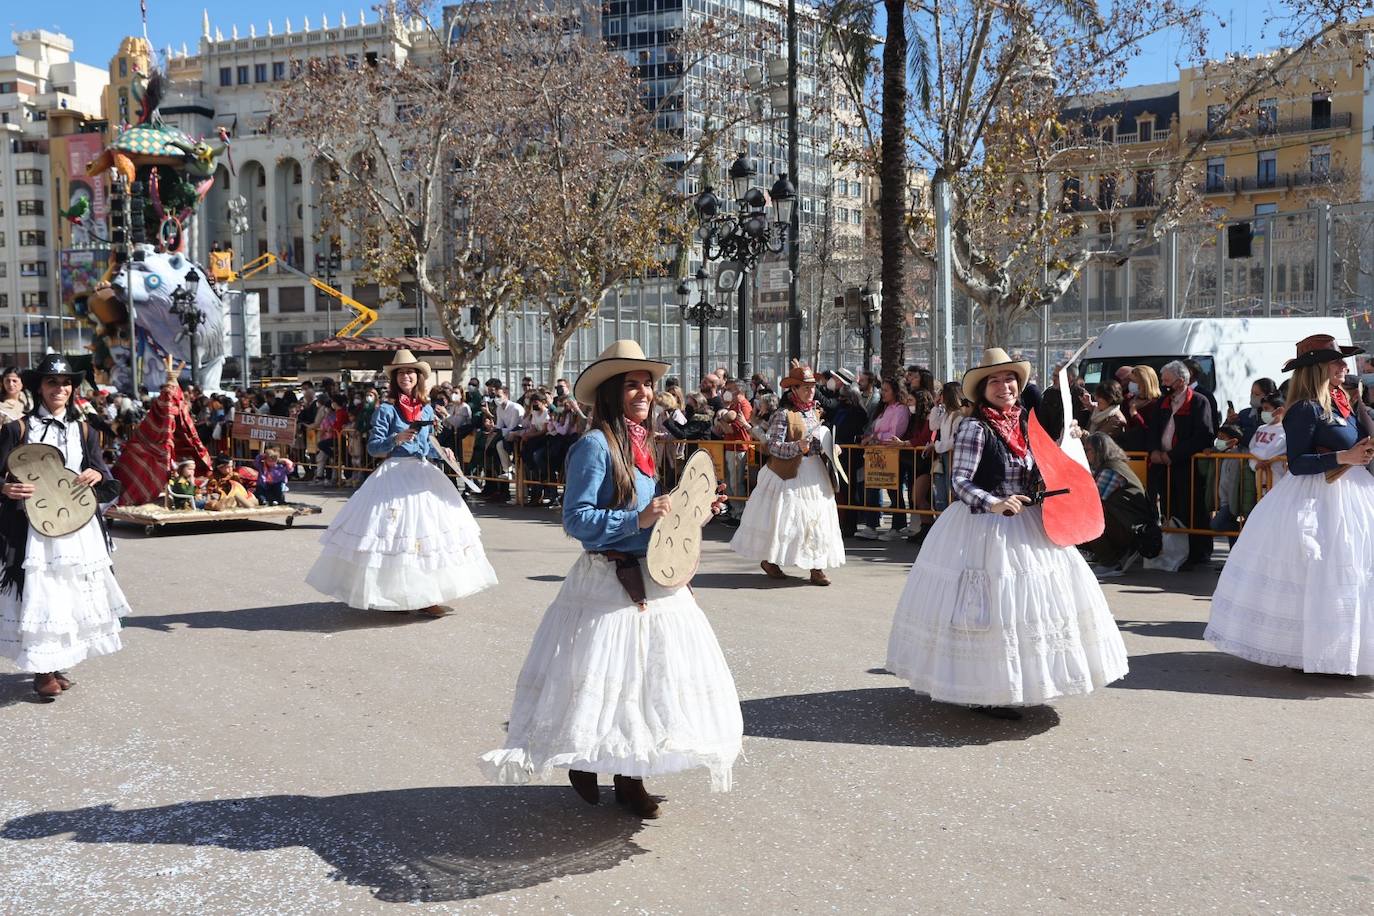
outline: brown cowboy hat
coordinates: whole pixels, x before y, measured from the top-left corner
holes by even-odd
[[[1318,334],[1307,337],[1297,343],[1295,357],[1284,364],[1282,371],[1287,372],[1306,366],[1315,365],[1365,353],[1364,349],[1354,346],[1337,345],[1334,336]]]
[[[396,352],[391,363],[383,367],[389,376],[394,376],[395,372],[401,369],[413,369],[424,379],[428,379],[431,374],[431,366],[426,362],[417,360],[411,350],[403,348]]]
[[[786,376],[781,379],[780,388],[788,389],[807,384],[817,384],[817,379],[810,366],[798,365],[792,368]]]
[[[655,384],[670,367],[669,363],[648,359],[637,341],[619,339],[606,348],[599,357],[582,371],[574,385],[574,396],[581,404],[594,405],[596,397],[596,391],[602,383],[618,375],[639,371],[648,371]]]
[[[964,397],[975,404],[978,400],[978,389],[985,378],[999,372],[1009,371],[1016,374],[1019,382],[1019,387],[1023,389],[1028,382],[1031,371],[1030,362],[1023,360],[1014,360],[1001,348],[990,348],[984,350],[981,363],[964,374],[962,382]]]

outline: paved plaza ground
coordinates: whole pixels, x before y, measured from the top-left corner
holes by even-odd
[[[484,783],[474,758],[501,744],[516,675],[537,622],[578,553],[550,510],[477,508],[487,549],[502,583],[439,621],[359,613],[322,600],[303,584],[319,532],[343,502],[336,493],[303,494],[326,509],[291,530],[255,525],[147,537],[129,528],[118,533],[117,571],[136,613],[126,620],[125,651],[75,668],[78,687],[52,705],[33,703],[28,678],[0,668],[0,913],[347,913],[400,911],[406,903],[437,912],[550,913],[1374,913],[1374,679],[1309,676],[1249,664],[1217,653],[1201,640],[1216,572],[1131,575],[1106,587],[1132,659],[1130,677],[1094,695],[1031,711],[1022,722],[1000,722],[918,698],[882,669],[891,613],[915,550],[910,545],[856,541],[830,589],[771,581],[727,550],[723,527],[707,545],[695,588],[732,667],[743,705],[746,739],[732,794],[711,795],[704,770],[649,781],[666,798],[662,820],[640,823],[613,804],[586,807],[565,783],[507,788]]]

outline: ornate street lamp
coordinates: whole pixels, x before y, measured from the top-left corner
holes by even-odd
[[[699,360],[700,376],[705,377],[707,370],[707,334],[710,323],[725,316],[726,310],[723,306],[709,302],[710,288],[710,276],[704,266],[697,269],[695,277],[699,298],[695,304],[690,301],[692,286],[685,278],[677,288],[683,320],[689,324],[697,325],[699,336]]]
[[[195,269],[190,269],[182,282],[170,295],[172,302],[171,313],[178,317],[189,343],[190,357],[191,381],[193,385],[198,385],[197,330],[204,320],[204,316],[196,302],[200,278]]]
[[[693,202],[699,224],[697,232],[704,261],[728,261],[736,275],[755,269],[764,252],[778,254],[785,249],[790,235],[792,215],[796,204],[796,191],[787,174],[782,174],[774,183],[770,193],[754,184],[759,170],[742,152],[729,167],[728,174],[734,199],[734,208],[726,209],[712,186],[705,187]],[[738,376],[747,377],[749,341],[746,283],[741,282],[738,287],[737,309],[738,353]],[[773,211],[771,221],[769,213],[770,200]]]

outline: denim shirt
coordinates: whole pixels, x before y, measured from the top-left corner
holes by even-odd
[[[579,438],[569,451],[566,461],[563,524],[568,535],[580,541],[584,549],[590,551],[618,550],[637,557],[646,554],[652,530],[639,528],[639,514],[655,496],[658,482],[633,467],[631,471],[635,479],[636,500],[634,508],[607,508],[613,504],[614,490],[610,452],[604,433],[595,429]]]
[[[376,409],[368,442],[368,453],[375,457],[441,457],[431,437],[432,426],[422,427],[410,441],[398,445],[395,441],[398,434],[409,428],[409,424],[402,418],[396,406],[390,403],[383,403]],[[420,420],[435,420],[432,405],[425,404],[420,415]]]
[[[1317,402],[1310,400],[1296,403],[1289,408],[1282,421],[1287,444],[1288,471],[1296,475],[1312,475],[1333,470],[1338,467],[1337,452],[1350,448],[1363,436],[1358,427],[1359,416],[1356,412],[1344,420],[1334,410],[1331,420],[1323,417]]]

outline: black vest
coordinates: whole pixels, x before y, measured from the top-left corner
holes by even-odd
[[[979,414],[968,418],[982,426],[983,441],[984,445],[979,463],[972,478],[973,485],[995,495],[1006,481],[1006,465],[1010,463],[1011,455],[1008,445],[994,427]],[[1019,420],[1022,435],[1028,440],[1028,411],[1023,409]],[[1033,488],[1038,478],[1038,469],[1032,468],[1031,483]]]

